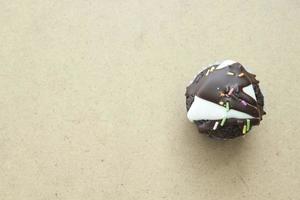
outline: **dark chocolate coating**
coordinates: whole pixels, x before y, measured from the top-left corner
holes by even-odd
[[[262,119],[262,115],[266,114],[263,109],[264,105],[264,98],[259,87],[259,81],[255,80],[255,75],[248,72],[245,69],[240,63],[235,63],[221,69],[216,69],[209,72],[207,71],[212,69],[213,66],[215,69],[218,65],[211,66],[202,71],[187,88],[186,93],[186,103],[187,111],[189,110],[196,96],[214,103],[219,104],[220,101],[229,103],[230,109],[234,109],[248,114],[254,117],[253,119],[249,119],[252,127],[254,125],[258,125]],[[226,120],[225,126],[219,126],[215,131],[213,128],[215,122],[221,120],[203,120],[195,121],[200,133],[208,134],[211,137],[225,139],[231,139],[243,135],[243,128],[245,124],[245,119],[238,119],[232,118]],[[252,84],[256,97],[257,101],[247,94],[243,92],[243,88],[251,84]],[[230,88],[234,88],[233,92],[229,95]],[[242,101],[247,104],[243,105]]]

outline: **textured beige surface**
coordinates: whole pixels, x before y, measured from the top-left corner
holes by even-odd
[[[300,42],[300,4],[298,0],[277,0],[251,1],[229,0],[225,1],[173,0],[101,0],[97,1],[55,0],[0,0],[0,200],[43,200],[62,199],[79,200],[144,199],[227,200],[248,199],[297,200],[300,195],[300,132],[299,128]],[[199,69],[210,63],[225,58],[231,58],[251,67],[257,74],[265,93],[268,113],[261,125],[244,138],[226,142],[215,141],[198,134],[196,127],[186,119],[184,94],[186,85]]]

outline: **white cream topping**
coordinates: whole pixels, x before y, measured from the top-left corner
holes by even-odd
[[[236,61],[230,60],[226,60],[222,62],[216,69],[221,69],[233,64],[237,62]]]
[[[230,118],[245,119],[249,119],[253,118],[252,116],[246,113],[231,109],[227,112],[226,108],[215,103],[206,100],[196,96],[195,95],[194,100],[187,114],[188,119],[193,122],[193,121],[200,120],[219,120],[225,118],[223,117]]]
[[[243,88],[243,91],[254,99],[256,100],[254,101],[257,101],[254,89],[252,84]]]

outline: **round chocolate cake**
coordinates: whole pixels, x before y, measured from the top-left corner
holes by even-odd
[[[186,93],[186,101],[187,115],[188,119],[196,124],[200,132],[214,138],[229,139],[245,135],[250,131],[252,127],[259,124],[265,112],[263,109],[264,105],[264,98],[259,87],[259,81],[255,79],[256,75],[249,73],[240,63],[230,60],[226,60],[221,63],[210,66],[198,74],[187,88]]]

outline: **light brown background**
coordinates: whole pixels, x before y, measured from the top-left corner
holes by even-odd
[[[0,186],[0,200],[97,199],[186,199],[226,200],[247,199],[297,200],[300,195],[299,108],[300,62],[300,3],[296,0],[270,0],[258,1],[220,0],[216,1],[182,0],[101,0],[97,1],[55,0],[0,0]],[[226,58],[233,59],[251,67],[257,74],[265,93],[268,113],[261,125],[253,130],[247,137],[225,142],[215,141],[198,134],[196,127],[186,119],[184,88],[201,67]]]

